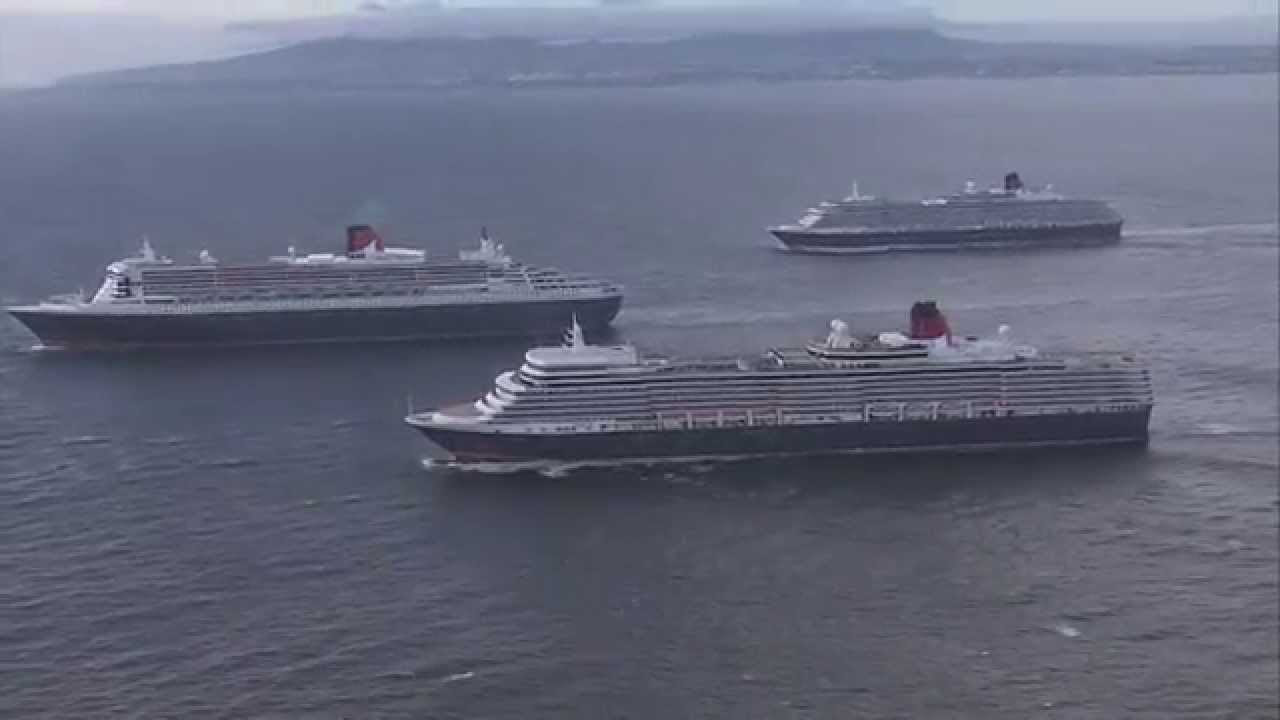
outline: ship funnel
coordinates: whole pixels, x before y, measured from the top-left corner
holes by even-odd
[[[924,339],[928,340],[945,337],[949,345],[951,338],[951,331],[945,317],[939,309],[935,301],[920,301],[913,304],[910,314],[910,338],[915,339]]]
[[[352,225],[347,228],[347,252],[349,256],[363,253],[371,247],[379,253],[385,249],[383,240],[370,225]]]
[[[1004,188],[1006,192],[1015,193],[1022,190],[1024,186],[1017,172],[1008,172],[1004,178]]]

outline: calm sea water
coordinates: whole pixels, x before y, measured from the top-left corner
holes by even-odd
[[[0,717],[1051,717],[1276,717],[1277,694],[1277,91],[1274,77],[970,81],[448,95],[268,95],[50,92],[0,97],[0,301],[13,302],[96,285],[102,267],[147,236],[168,255],[255,259],[293,244],[315,251],[337,248],[348,220],[377,221],[391,238],[446,253],[472,241],[482,223],[519,258],[612,277],[629,288],[616,335],[655,352],[746,352],[819,334],[835,315],[870,331],[902,326],[913,299],[937,298],[967,333],[1010,323],[1020,340],[1047,347],[1129,346],[1152,359],[1158,398],[1150,450],[950,459],[820,460],[485,474],[451,468],[400,422],[409,395],[418,408],[473,397],[520,359],[525,343],[320,347],[91,355],[38,352],[16,322],[0,327]],[[1016,168],[1028,182],[1111,199],[1129,220],[1123,245],[1097,250],[821,259],[777,254],[762,229],[859,180],[863,192],[908,196],[994,180]]]

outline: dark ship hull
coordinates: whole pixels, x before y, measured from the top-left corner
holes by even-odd
[[[901,251],[937,251],[992,248],[1072,247],[1105,245],[1120,242],[1122,222],[1106,222],[1086,225],[1004,228],[905,230],[876,230],[842,231],[833,229],[815,230],[776,228],[770,231],[787,250],[795,252],[822,253],[863,253]]]
[[[87,306],[35,306],[10,309],[10,313],[32,331],[45,346],[64,348],[103,348],[148,346],[233,345],[358,341],[397,341],[476,337],[527,337],[555,335],[575,316],[584,327],[595,330],[607,327],[621,309],[621,295],[590,298],[381,307],[288,309],[205,312],[160,311],[145,313],[104,312]]]
[[[947,420],[885,420],[826,424],[704,428],[634,432],[568,433],[520,433],[511,429],[442,427],[424,423],[413,423],[425,436],[461,461],[521,461],[552,460],[575,461],[853,453],[966,452],[1095,445],[1144,445],[1147,441],[1150,406],[1129,411],[985,417]]]

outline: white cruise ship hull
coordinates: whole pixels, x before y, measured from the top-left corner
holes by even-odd
[[[287,308],[210,308],[146,307],[128,308],[49,304],[9,308],[9,312],[39,338],[43,346],[61,348],[100,348],[199,345],[232,345],[356,341],[396,341],[470,337],[528,337],[555,334],[575,317],[586,328],[599,329],[608,325],[619,312],[622,299],[620,293],[592,297],[522,298],[505,301],[344,306],[320,304]]]

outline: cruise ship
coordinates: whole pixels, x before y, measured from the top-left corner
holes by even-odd
[[[1146,443],[1153,395],[1147,366],[1124,352],[1048,354],[1012,341],[1006,325],[992,338],[954,337],[936,303],[925,301],[913,306],[910,330],[855,337],[841,320],[832,321],[827,337],[798,348],[773,348],[757,356],[683,360],[642,355],[630,346],[598,346],[585,343],[580,326],[574,325],[564,346],[531,348],[519,369],[499,374],[492,390],[477,401],[408,415],[406,422],[461,462],[645,460],[802,454],[988,450],[1061,446]]]
[[[970,181],[964,192],[912,202],[887,200],[860,194],[855,183],[852,194],[841,202],[824,202],[809,211],[795,223],[768,229],[786,250],[811,253],[868,253],[896,251],[1057,246],[1089,246],[1119,242],[1124,219],[1112,208],[1101,200],[1066,198],[1049,189],[1029,190],[1015,171],[1005,175],[1003,186],[981,191]]]
[[[517,263],[482,230],[479,248],[460,252],[458,259],[429,257],[420,249],[388,247],[372,227],[361,225],[348,227],[346,252],[301,254],[290,246],[288,253],[257,264],[225,264],[203,250],[197,262],[183,265],[160,255],[145,240],[139,255],[111,263],[100,287],[90,298],[79,295],[56,297],[39,304],[7,308],[48,347],[71,348],[163,345],[286,343],[353,340],[397,340],[479,336],[533,336],[558,334],[573,316],[593,330],[607,326],[619,312],[623,291],[613,283]]]

